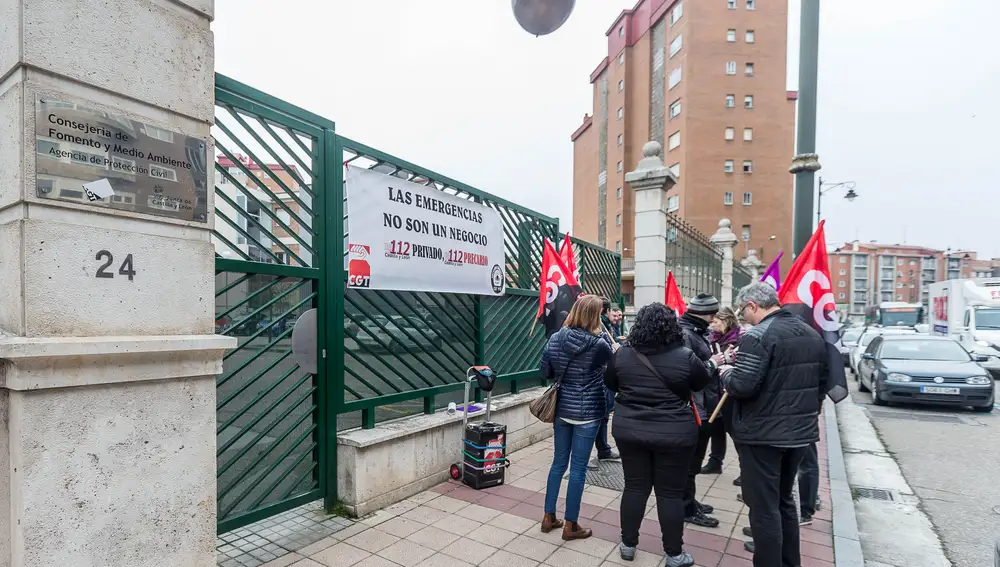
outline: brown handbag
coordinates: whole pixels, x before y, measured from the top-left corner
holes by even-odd
[[[559,384],[562,378],[565,374],[575,358],[575,354],[567,364],[558,380],[554,381],[552,385],[540,396],[535,400],[529,404],[529,412],[540,421],[546,423],[554,423],[556,416]]]

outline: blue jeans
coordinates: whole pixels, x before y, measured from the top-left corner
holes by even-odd
[[[577,522],[578,520],[587,466],[601,422],[600,420],[581,425],[574,425],[557,418],[554,424],[554,451],[553,462],[548,475],[544,511],[548,514],[555,514],[562,479],[568,467],[570,471],[566,500],[565,521]]]

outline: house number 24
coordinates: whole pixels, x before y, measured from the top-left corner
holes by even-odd
[[[113,278],[114,274],[107,269],[113,264],[114,260],[112,253],[106,250],[101,250],[97,252],[95,259],[99,261],[103,261],[103,264],[96,270],[95,278]],[[129,281],[132,281],[136,273],[133,266],[133,255],[128,253],[118,270],[118,274],[127,277]]]

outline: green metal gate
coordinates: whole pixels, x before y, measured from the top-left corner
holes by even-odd
[[[216,81],[215,172],[216,332],[238,338],[238,347],[224,356],[224,371],[217,383],[218,532],[222,533],[324,496],[331,469],[326,448],[329,433],[323,425],[329,412],[329,393],[322,360],[317,375],[304,371],[291,358],[290,337],[294,323],[305,310],[318,309],[318,345],[327,344],[329,294],[323,274],[327,259],[324,239],[340,230],[336,217],[328,222],[329,195],[339,195],[334,172],[325,167],[334,137],[334,123],[217,74]]]
[[[328,511],[336,504],[336,431],[419,413],[430,413],[460,398],[467,367],[487,362],[498,371],[497,395],[540,383],[538,364],[545,338],[542,329],[531,330],[537,309],[543,238],[557,239],[558,221],[335,133],[334,123],[217,74],[215,142],[216,146],[215,215],[217,332],[238,338],[238,348],[225,356],[223,375],[218,378],[218,531],[222,533],[322,497]],[[345,164],[382,172],[486,205],[500,215],[504,230],[507,294],[501,298],[456,294],[346,289],[347,227],[343,186]],[[584,290],[614,299],[620,295],[620,255],[579,240],[573,240]],[[308,309],[317,309],[318,373],[309,374],[294,362],[289,348],[293,323]]]

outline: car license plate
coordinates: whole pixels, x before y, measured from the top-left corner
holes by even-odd
[[[947,387],[922,386],[920,389],[921,393],[934,394],[943,394],[956,395],[960,394],[960,388]]]

